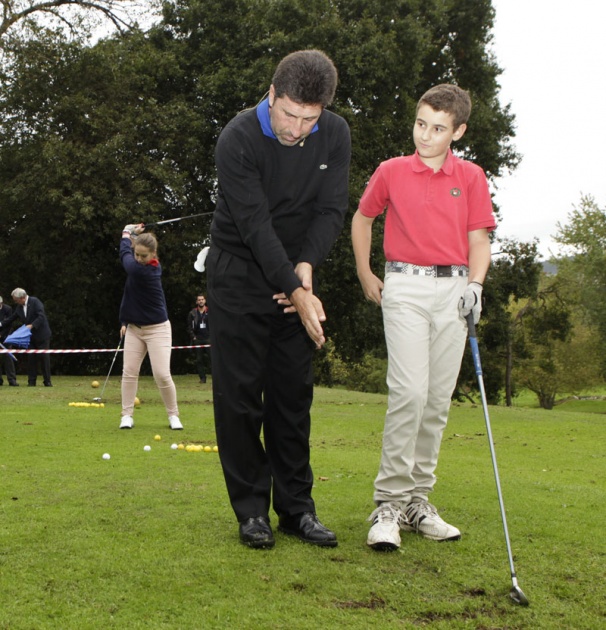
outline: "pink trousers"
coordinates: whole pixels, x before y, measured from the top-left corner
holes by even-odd
[[[123,358],[123,371],[121,388],[122,398],[122,415],[133,415],[134,403],[137,391],[140,368],[145,356],[149,354],[154,379],[159,390],[168,415],[173,416],[179,416],[176,391],[175,385],[170,372],[170,365],[172,341],[172,332],[169,320],[164,323],[139,327],[135,325],[129,324],[126,329]]]

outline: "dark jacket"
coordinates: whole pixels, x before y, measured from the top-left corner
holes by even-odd
[[[205,343],[209,343],[210,335],[209,337],[208,316],[208,310],[205,306],[203,312],[200,312],[197,307],[188,312],[188,332],[192,341],[196,340]]]
[[[26,304],[27,310],[27,315],[24,311],[24,306],[20,305],[16,306],[13,312],[2,324],[2,329],[10,329],[10,325],[16,320],[20,320],[23,325],[31,325],[32,338],[32,342],[37,345],[49,340],[52,334],[46,315],[43,303],[37,298],[32,296],[28,296]]]

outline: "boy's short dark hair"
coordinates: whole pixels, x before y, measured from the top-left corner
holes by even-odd
[[[331,103],[335,94],[338,76],[336,68],[330,58],[320,50],[304,50],[292,53],[283,58],[277,67],[272,80],[276,97],[286,96],[296,103],[304,105],[321,105],[325,107]]]
[[[453,84],[440,84],[429,89],[419,100],[417,106],[417,112],[422,104],[426,104],[436,111],[443,111],[453,116],[453,122],[455,131],[461,125],[467,123],[471,112],[472,106],[471,99],[468,92]]]

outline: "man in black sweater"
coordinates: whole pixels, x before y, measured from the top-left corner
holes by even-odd
[[[270,548],[276,544],[269,520],[270,501],[279,517],[278,529],[312,544],[331,547],[338,545],[335,534],[319,522],[311,494],[313,483],[309,444],[313,390],[312,360],[314,348],[321,348],[325,341],[322,325],[327,316],[313,284],[313,271],[326,258],[343,225],[348,206],[348,176],[351,148],[349,128],[342,118],[324,109],[334,98],[338,74],[331,60],[321,51],[309,50],[291,53],[278,64],[268,95],[259,105],[236,116],[222,131],[215,151],[219,188],[211,233],[211,246],[207,260],[209,309],[215,421],[220,456],[231,504],[238,520],[240,540],[252,548]]]

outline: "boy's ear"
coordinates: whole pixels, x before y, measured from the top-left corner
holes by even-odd
[[[456,129],[453,135],[453,140],[456,141],[460,139],[464,134],[467,128],[467,124],[463,123]]]

